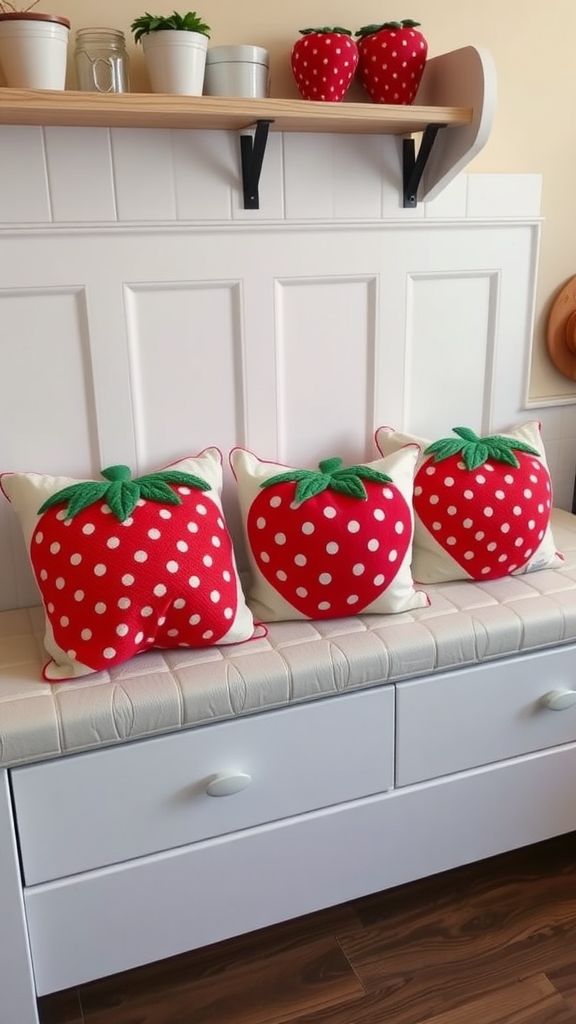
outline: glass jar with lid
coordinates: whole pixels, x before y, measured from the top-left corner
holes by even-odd
[[[108,28],[83,28],[76,32],[74,56],[78,90],[85,91],[112,93],[121,93],[128,92],[130,88],[129,75],[129,59],[126,49],[124,33],[120,30]]]

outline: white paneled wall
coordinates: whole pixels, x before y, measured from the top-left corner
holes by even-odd
[[[382,422],[431,435],[462,422],[481,429],[499,429],[517,420],[542,416],[558,504],[571,504],[576,413],[571,407],[528,411],[525,406],[539,233],[539,178],[535,176],[460,176],[433,202],[406,211],[400,207],[398,143],[392,138],[271,134],[265,158],[258,211],[242,210],[238,138],[233,132],[1,127],[2,177],[10,186],[0,189],[0,365],[4,398],[0,411],[0,468],[90,475],[110,463],[127,462],[139,471],[215,443],[226,454],[236,444],[251,446],[261,457],[308,464],[335,453],[348,460],[374,456],[373,432]],[[7,502],[0,502],[0,607],[9,608],[37,600],[18,529]],[[233,483],[226,464],[226,504],[234,532],[238,528]]]

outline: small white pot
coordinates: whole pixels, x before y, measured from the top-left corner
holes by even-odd
[[[207,52],[204,87],[204,95],[215,96],[266,98],[269,94],[269,54],[264,48],[250,45],[213,46]]]
[[[55,16],[36,14],[31,11],[0,14],[0,64],[8,87],[38,89],[63,90],[65,85],[70,22],[66,19]]]
[[[205,34],[181,30],[166,29],[149,33],[141,38],[149,77],[153,92],[186,95],[202,95],[208,38]]]

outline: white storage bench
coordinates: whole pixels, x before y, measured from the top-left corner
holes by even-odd
[[[3,932],[12,941],[0,943],[0,1000],[2,1024],[36,1024],[36,997],[101,977],[576,828],[576,518],[556,510],[552,527],[565,561],[562,568],[479,585],[459,582],[430,587],[431,606],[400,615],[271,625],[268,637],[235,647],[146,653],[111,672],[53,686],[40,681],[42,618],[39,608],[0,614],[0,899]]]

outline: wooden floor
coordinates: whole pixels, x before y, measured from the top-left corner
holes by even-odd
[[[202,950],[40,1000],[42,1024],[353,1024],[576,1024],[576,838],[574,834],[366,898]]]

